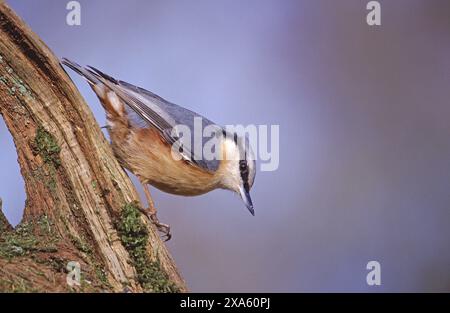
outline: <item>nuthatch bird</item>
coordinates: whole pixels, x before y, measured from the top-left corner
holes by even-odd
[[[151,92],[123,81],[117,80],[90,66],[83,67],[65,58],[61,62],[84,77],[98,97],[106,113],[109,134],[113,151],[122,166],[134,174],[139,180],[143,188],[149,207],[143,210],[148,217],[167,238],[171,238],[170,227],[166,224],[160,223],[147,185],[149,184],[163,191],[174,194],[188,196],[200,195],[219,188],[230,190],[240,195],[250,213],[254,215],[253,205],[249,193],[254,181],[256,168],[253,154],[248,144],[248,139],[235,133],[229,133],[225,129],[196,113],[167,101]],[[218,154],[222,157],[211,159],[200,158],[189,146],[180,145],[180,138],[172,131],[179,125],[186,125],[191,131],[191,139],[195,139],[195,118],[201,118],[203,123],[202,132],[205,126],[212,126],[218,129],[214,133],[218,142]],[[202,148],[205,143],[202,135]],[[176,143],[178,149],[172,149]]]

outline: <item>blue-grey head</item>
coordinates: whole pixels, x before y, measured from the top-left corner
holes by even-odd
[[[225,136],[223,137],[222,150],[223,161],[224,166],[222,170],[221,182],[222,188],[233,191],[239,195],[243,201],[245,205],[252,215],[255,215],[250,192],[254,182],[256,171],[256,166],[254,154],[250,146],[248,138],[244,136],[239,136],[235,133],[231,134],[224,132]]]

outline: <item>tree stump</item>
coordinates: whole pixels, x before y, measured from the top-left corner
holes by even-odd
[[[155,229],[138,210],[139,197],[129,178],[115,158],[109,145],[95,120],[91,111],[53,53],[4,2],[0,7],[0,112],[14,140],[21,172],[24,179],[27,198],[22,222],[14,230],[0,212],[0,291],[91,292],[111,291],[152,292],[185,292],[187,288],[164,244]],[[68,279],[79,263],[80,280]]]

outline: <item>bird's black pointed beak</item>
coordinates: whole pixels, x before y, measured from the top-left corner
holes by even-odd
[[[250,213],[254,216],[255,214],[251,198],[249,192],[243,189],[245,188],[240,188],[240,195],[243,201]]]

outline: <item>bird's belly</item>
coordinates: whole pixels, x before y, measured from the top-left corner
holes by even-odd
[[[137,133],[129,139],[126,151],[117,151],[124,166],[143,181],[163,191],[168,193],[189,196],[204,194],[218,187],[218,179],[214,174],[188,163],[184,160],[178,160],[173,158],[171,148],[158,134],[155,134],[156,130],[150,129],[144,129],[145,132]],[[142,142],[143,138],[145,138],[145,142]]]
[[[187,196],[195,196],[199,195],[204,194],[214,189],[215,188],[209,188],[206,186],[197,186],[194,182],[190,184],[187,184],[182,181],[175,184],[169,183],[163,180],[153,180],[148,183],[158,189],[168,193],[173,194]]]
[[[147,182],[153,186],[163,191],[173,194],[189,196],[193,196],[206,193],[216,188],[216,183],[213,177],[210,173],[200,173],[193,165],[187,164],[183,161],[173,161],[178,162],[182,164],[172,164],[173,162],[168,161],[163,159],[148,161],[153,162],[152,166],[154,170],[145,172],[144,176]],[[161,171],[162,168],[165,171]],[[166,164],[170,162],[171,164]]]

